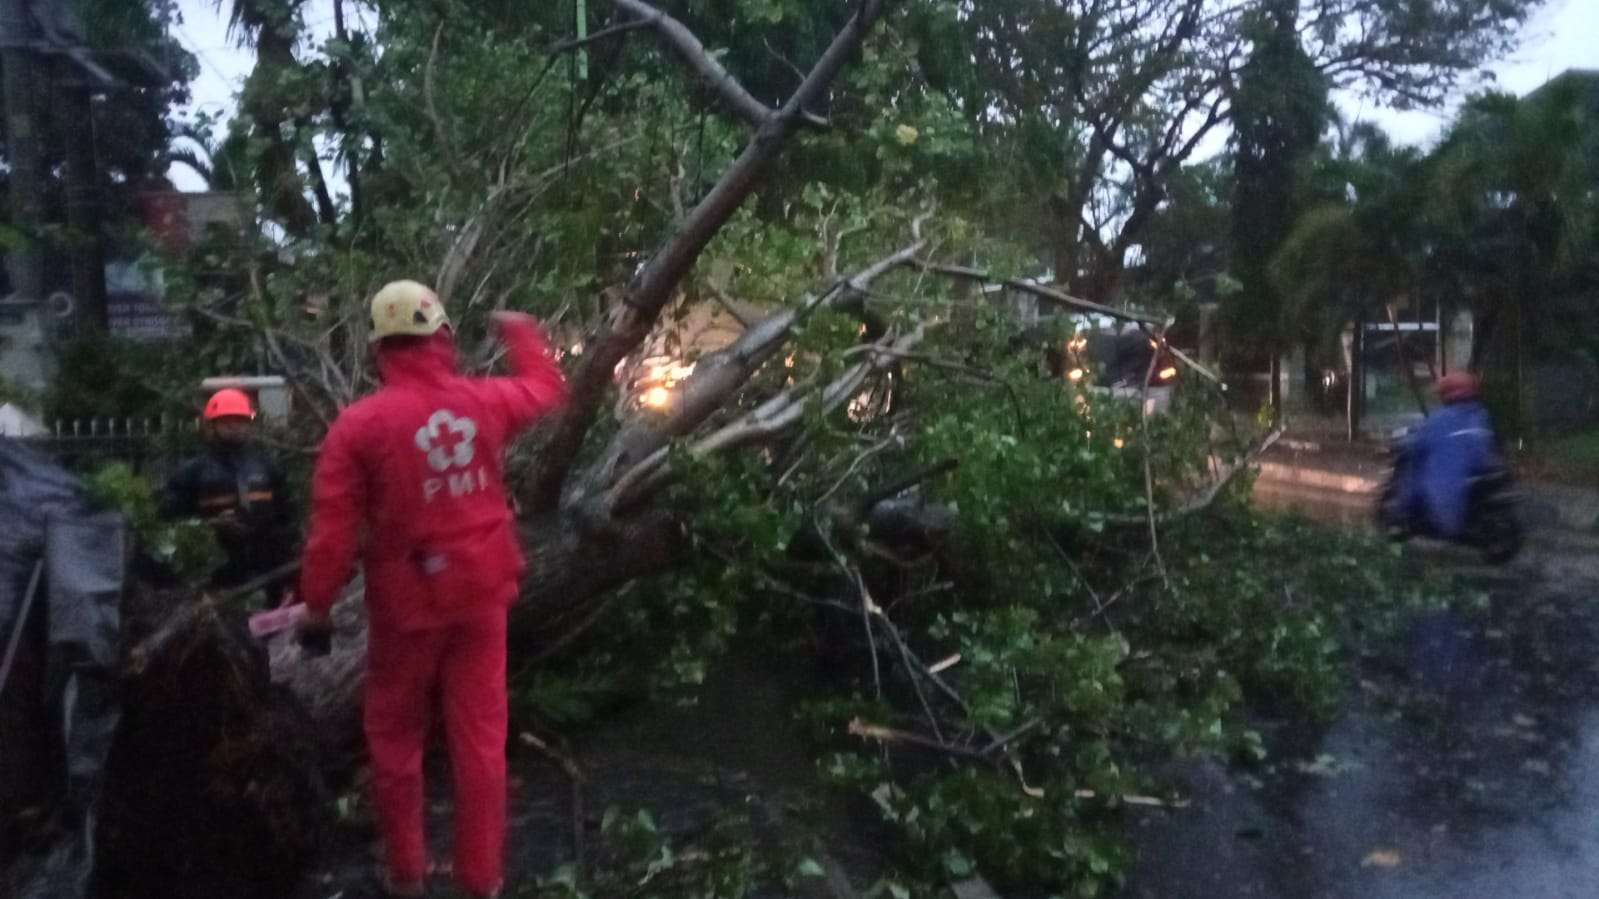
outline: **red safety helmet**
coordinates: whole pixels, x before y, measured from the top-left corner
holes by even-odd
[[[1476,399],[1479,394],[1479,381],[1475,375],[1464,371],[1458,371],[1447,374],[1438,381],[1436,387],[1439,398],[1446,404]]]
[[[209,422],[220,418],[241,417],[254,420],[255,413],[249,398],[242,390],[227,388],[218,391],[209,398],[203,412],[203,420]]]

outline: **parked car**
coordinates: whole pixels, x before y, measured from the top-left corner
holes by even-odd
[[[1066,379],[1098,394],[1137,402],[1146,398],[1144,381],[1149,378],[1145,414],[1157,414],[1169,407],[1172,391],[1181,371],[1177,359],[1168,348],[1157,347],[1157,341],[1142,330],[1129,328],[1119,332],[1108,329],[1080,330],[1067,342],[1063,368]],[[1158,351],[1159,355],[1153,368],[1150,357]]]

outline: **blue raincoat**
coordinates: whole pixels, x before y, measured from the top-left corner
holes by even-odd
[[[1408,442],[1410,508],[1417,510],[1433,532],[1440,536],[1454,538],[1461,536],[1468,524],[1470,480],[1500,464],[1488,411],[1480,402],[1468,401],[1444,406],[1431,414]]]

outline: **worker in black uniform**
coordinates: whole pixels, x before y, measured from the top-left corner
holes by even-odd
[[[269,457],[253,445],[255,412],[247,395],[238,389],[221,389],[209,398],[202,415],[202,434],[207,450],[182,464],[169,478],[162,497],[162,514],[168,518],[200,518],[212,527],[227,560],[212,577],[212,587],[232,589],[277,570],[295,559],[295,517],[281,472]],[[288,571],[266,586],[268,605],[277,605],[294,580]]]

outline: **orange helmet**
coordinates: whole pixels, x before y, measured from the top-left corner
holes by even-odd
[[[1447,374],[1438,381],[1436,388],[1439,398],[1446,404],[1475,399],[1479,393],[1479,383],[1477,377],[1469,372],[1459,371]]]
[[[209,398],[203,412],[203,420],[208,422],[220,418],[233,417],[254,418],[255,414],[249,398],[242,390],[227,388],[218,391]]]

